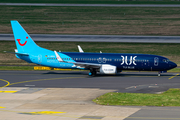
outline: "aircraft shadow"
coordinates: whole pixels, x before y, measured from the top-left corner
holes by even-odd
[[[128,72],[126,73],[110,74],[99,74],[99,73],[94,76],[95,77],[101,77],[110,76],[114,76],[129,77],[134,77],[132,76],[137,77],[147,77],[145,76],[150,77],[158,77],[158,74],[149,72],[148,74],[148,72],[146,73],[141,72],[129,73]],[[59,74],[64,75],[87,75],[88,77],[88,72],[80,71],[59,71],[61,72],[49,71],[51,72],[43,73],[44,74],[54,74],[61,75]],[[165,76],[169,77],[174,75],[172,73],[166,74],[168,73],[163,74],[162,72],[161,76]]]
[[[72,71],[74,72],[69,71],[57,72],[51,71],[53,72],[42,73],[45,74],[56,74],[60,75],[58,74],[71,75],[86,75],[88,74],[84,72],[80,72],[78,71],[76,72]]]

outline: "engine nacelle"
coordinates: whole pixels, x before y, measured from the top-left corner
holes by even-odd
[[[116,66],[108,65],[103,65],[100,67],[100,71],[98,71],[102,74],[116,74],[117,72]]]

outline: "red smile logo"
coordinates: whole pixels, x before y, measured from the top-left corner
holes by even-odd
[[[17,39],[18,42],[20,46],[22,46],[26,45],[27,41],[25,41],[22,45],[20,42],[21,39]]]

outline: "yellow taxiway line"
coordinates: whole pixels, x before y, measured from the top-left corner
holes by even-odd
[[[0,91],[0,93],[14,93],[18,91],[16,91]]]
[[[6,80],[0,79],[0,81],[3,81],[7,83],[5,86],[0,87],[1,88],[2,88],[6,87],[10,85],[10,82]]]
[[[79,78],[86,78],[84,77],[62,77],[64,78],[60,77],[62,78],[56,78],[42,79],[33,80],[23,81],[19,82],[11,83],[9,81],[1,79],[0,80],[1,81],[7,82],[8,83],[4,86],[0,87],[1,88],[3,88],[11,85],[25,83],[30,82],[39,81],[52,80],[65,79]],[[18,91],[13,91],[16,92]],[[7,91],[6,90],[6,92],[7,92]]]
[[[168,79],[171,79],[179,75],[180,74],[177,74],[173,76]]]

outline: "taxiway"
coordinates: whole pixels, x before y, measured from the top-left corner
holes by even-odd
[[[47,35],[41,34],[30,34],[30,35],[34,41],[58,41],[75,42],[119,42],[136,43],[180,43],[180,36],[147,36],[129,35],[64,35],[46,34]],[[14,37],[13,34],[0,34],[0,40],[3,41],[14,41]]]
[[[180,117],[180,107],[164,107],[132,106],[107,106],[97,105],[91,101],[97,97],[108,92],[124,92],[147,93],[159,93],[165,91],[170,88],[179,88],[180,84],[179,77],[179,73],[166,73],[159,77],[158,78],[157,73],[153,72],[123,72],[117,75],[98,75],[95,77],[91,77],[87,76],[88,72],[86,71],[0,71],[0,115],[2,119],[15,119],[40,120],[38,119],[59,120],[85,120],[89,119],[94,120],[137,120],[141,119],[148,120],[157,120],[161,119],[166,120],[166,119],[170,120],[179,119]]]

